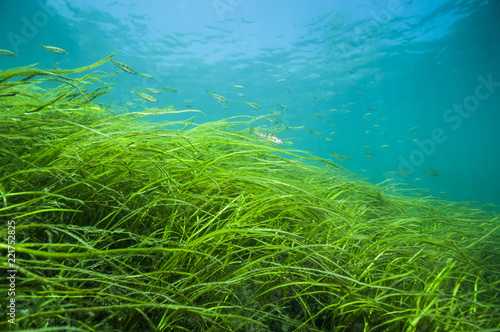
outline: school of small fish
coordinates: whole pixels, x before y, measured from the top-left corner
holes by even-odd
[[[345,123],[351,118],[359,118],[358,133],[366,134],[371,145],[360,146],[360,151],[353,151],[352,154],[373,158],[380,154],[384,156],[399,143],[404,143],[404,138],[394,140],[394,144],[381,144],[389,135],[382,131],[383,123],[374,123],[381,112],[376,106],[366,105],[369,94],[361,89],[353,91],[357,100],[345,103],[335,103],[330,99],[337,94],[320,91],[310,92],[300,92],[314,105],[321,101],[328,102],[329,107],[322,108],[312,107],[309,114],[316,118],[316,122],[329,125],[336,129],[325,135],[320,131],[302,125],[294,127],[288,125],[282,120],[283,114],[291,114],[288,103],[284,100],[273,100],[272,106],[278,109],[268,108],[267,114],[263,114],[260,118],[269,121],[274,127],[268,130],[251,131],[256,135],[269,143],[281,145],[286,141],[273,133],[278,131],[303,130],[324,139],[325,144],[337,146],[342,140],[337,133],[342,131]],[[236,82],[226,87],[216,87],[223,93],[217,93],[207,90],[205,91],[224,109],[232,108],[236,104],[245,104],[252,108],[251,112],[262,111],[263,107],[257,102],[245,100],[245,93],[236,93],[234,89],[244,92],[249,84],[238,84],[246,82]],[[177,88],[163,86],[158,88],[152,87],[142,87],[131,91],[147,102],[158,103],[158,99],[150,94],[161,95],[165,91],[169,93],[179,93]],[[128,74],[140,76],[147,79],[154,79],[154,75],[139,72],[126,63],[110,58],[111,63],[119,69]],[[288,93],[296,93],[293,80],[289,78],[279,78],[272,81],[276,83],[276,87]],[[47,45],[39,43],[40,48],[51,53],[61,55],[68,55],[67,51],[59,47]],[[409,134],[405,142],[418,142],[413,133],[418,130],[419,126],[401,128]],[[412,176],[411,172],[402,168],[397,170],[388,170],[386,173],[392,176],[400,176],[408,177]],[[351,160],[351,156],[331,150],[330,156],[343,162]],[[420,169],[421,173],[434,178],[441,179],[439,172],[433,169]],[[0,49],[0,55],[10,57],[19,56],[14,52],[7,49]],[[184,107],[192,108],[194,101],[190,99],[184,99]],[[3,99],[16,94],[0,94]],[[352,70],[346,68],[347,73],[354,74]],[[269,100],[262,105],[270,105]],[[361,172],[367,172],[367,169],[360,169]],[[235,99],[226,98],[223,94]],[[415,181],[421,180],[418,176]],[[436,156],[428,156],[432,158]]]

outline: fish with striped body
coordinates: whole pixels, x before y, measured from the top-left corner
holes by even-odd
[[[256,103],[252,102],[248,102],[247,100],[246,104],[247,104],[253,108],[257,110],[260,110],[261,108],[261,106]]]
[[[431,169],[425,169],[423,170],[425,174],[438,178],[440,178],[438,171]]]
[[[144,89],[152,93],[157,94],[162,94],[162,91],[159,90],[154,88],[149,88],[145,87]]]
[[[49,52],[57,54],[68,54],[68,52],[58,47],[50,46],[45,46],[39,43],[40,47]]]
[[[207,94],[208,93],[213,97],[219,101],[225,103],[227,103],[231,101],[226,98],[218,94],[213,93],[207,90]]]
[[[9,56],[17,56],[17,54],[13,52],[8,50],[0,49],[0,55]]]
[[[142,98],[148,101],[153,102],[158,102],[158,100],[152,96],[145,93],[140,92],[140,91],[135,90],[131,91],[137,94]]]
[[[140,75],[146,78],[150,79],[154,79],[154,76],[149,74],[143,73],[137,73]]]
[[[178,90],[174,88],[168,87],[161,87],[168,92],[174,93],[178,92]]]
[[[399,169],[399,171],[402,175],[407,176],[411,176],[411,173],[408,171],[404,169]]]
[[[280,138],[274,135],[269,134],[260,132],[254,131],[255,134],[268,141],[272,143],[279,144],[283,144],[286,142]]]
[[[140,74],[128,65],[124,63],[111,59],[109,60],[117,67],[128,73],[135,75],[136,75]]]
[[[267,120],[274,124],[278,124],[279,122],[279,121],[271,117],[266,117]]]
[[[335,151],[331,151],[330,155],[332,156],[340,161],[345,162],[345,160],[339,153]]]

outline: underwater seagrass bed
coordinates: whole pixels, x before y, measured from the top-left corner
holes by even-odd
[[[169,107],[161,109],[142,108],[130,113],[92,101],[112,88],[104,72],[90,70],[109,60],[110,56],[90,66],[73,70],[44,70],[33,67],[16,68],[0,72],[0,224],[1,272],[5,276],[7,268],[7,221],[16,220],[16,329],[37,331],[500,331],[500,218],[470,204],[422,198],[395,187],[377,186],[358,180],[335,164],[295,151],[278,148],[241,127],[251,127],[257,118],[243,116],[210,123],[196,124],[191,121],[151,123],[142,120],[145,116],[181,112]],[[3,276],[0,330],[13,329],[4,311],[8,286]]]

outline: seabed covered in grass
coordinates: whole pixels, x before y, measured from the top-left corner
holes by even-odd
[[[110,58],[77,70],[41,70],[30,66],[0,72],[0,216],[2,289],[1,312],[7,304],[7,221],[16,220],[16,325],[11,325],[3,312],[0,330],[65,331],[500,331],[500,218],[469,205],[414,196],[409,192],[359,181],[332,163],[275,146],[241,128],[252,124],[256,118],[242,117],[198,125],[187,121],[155,124],[137,120],[146,116],[175,112],[173,108],[121,112],[92,103],[93,99],[109,91],[104,72],[93,72],[76,79],[68,76],[88,71]]]

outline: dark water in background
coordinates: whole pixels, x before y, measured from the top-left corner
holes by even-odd
[[[17,57],[0,56],[0,70],[36,63],[42,68],[52,68],[57,61],[60,68],[72,68],[90,64],[118,50],[114,58],[131,66],[137,71],[154,75],[154,80],[121,72],[114,77],[117,86],[112,93],[98,101],[120,105],[138,96],[130,92],[134,88],[167,86],[176,88],[180,92],[155,95],[161,103],[146,105],[153,108],[173,105],[177,110],[189,108],[202,110],[207,116],[197,115],[194,121],[200,123],[225,118],[239,114],[261,115],[281,110],[277,103],[286,106],[278,120],[289,127],[304,126],[309,129],[283,131],[280,136],[294,144],[290,146],[329,159],[331,151],[351,157],[342,166],[369,178],[369,182],[378,183],[390,177],[396,182],[403,182],[430,190],[430,194],[453,200],[483,201],[500,205],[500,64],[500,1],[352,1],[312,0],[212,0],[74,1],[52,0],[32,1],[0,0],[0,48],[17,52]],[[38,47],[39,43],[61,47],[68,51],[68,55],[51,54]],[[233,101],[225,108],[205,90],[219,94]],[[112,72],[117,69],[109,62],[98,69]],[[184,119],[185,115],[154,119],[155,121]],[[257,102],[263,109],[255,110],[243,101]],[[401,169],[411,172],[410,176],[390,174]],[[423,170],[436,170],[441,178],[428,175]],[[261,124],[273,127],[271,122],[262,119]],[[233,88],[233,84],[242,85],[243,89]]]

